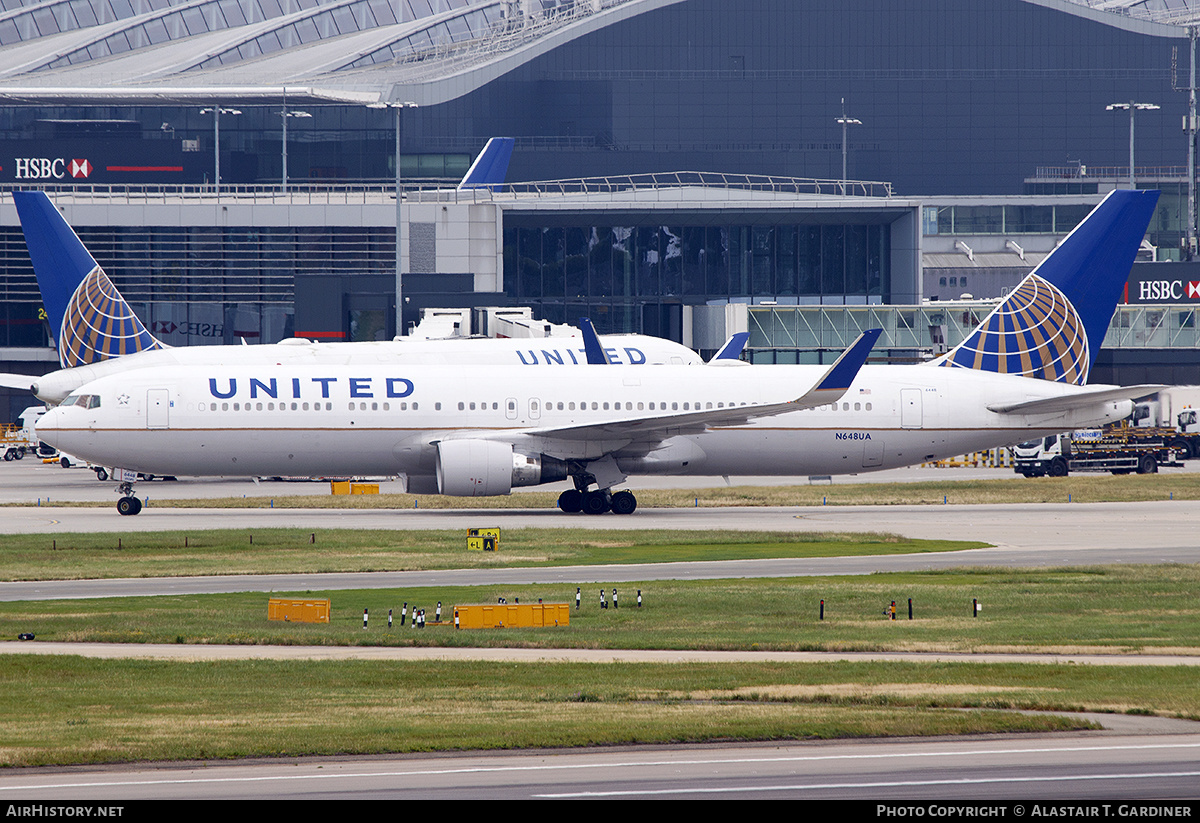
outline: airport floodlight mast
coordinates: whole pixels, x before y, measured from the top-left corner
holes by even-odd
[[[395,251],[396,305],[396,336],[404,336],[402,280],[401,266],[402,258],[402,217],[401,210],[402,202],[401,179],[401,114],[403,109],[419,107],[417,103],[411,101],[395,102],[382,101],[368,104],[368,108],[389,108],[395,111],[395,191],[396,213]]]
[[[213,117],[214,127],[214,191],[218,198],[220,194],[220,144],[219,129],[220,115],[225,114],[237,116],[243,114],[240,110],[229,108],[222,108],[219,104],[215,106],[201,109],[199,113],[203,115],[211,113]]]
[[[1161,106],[1151,103],[1139,103],[1132,100],[1127,103],[1114,103],[1106,106],[1106,111],[1128,110],[1130,119],[1129,138],[1129,186],[1131,190],[1136,188],[1134,164],[1134,133],[1135,113],[1139,110],[1159,110]]]
[[[845,111],[845,100],[841,97],[841,116],[835,120],[842,128],[842,171],[841,175],[842,189],[842,194],[845,195],[848,176],[847,169],[847,128],[851,125],[862,125],[862,121],[854,118],[847,118]]]
[[[312,113],[297,110],[289,111],[287,107],[286,94],[286,88],[284,88],[282,106],[280,114],[282,122],[282,192],[286,194],[288,190],[288,118],[312,118]]]

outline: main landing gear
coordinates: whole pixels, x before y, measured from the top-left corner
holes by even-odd
[[[142,510],[142,502],[134,495],[133,488],[133,484],[129,482],[122,482],[118,488],[118,492],[122,495],[117,504],[117,509],[120,515],[137,515]]]
[[[636,496],[628,490],[613,492],[610,487],[625,480],[625,475],[619,471],[611,457],[588,464],[572,464],[569,471],[576,488],[562,492],[558,500],[558,508],[565,513],[605,514],[610,512],[623,515],[632,514],[637,508]],[[597,488],[588,490],[594,484]]]
[[[565,513],[603,514],[610,512],[617,514],[631,514],[636,510],[637,504],[635,495],[627,490],[613,492],[608,489],[588,491],[573,489],[562,493],[558,500],[558,508]]]

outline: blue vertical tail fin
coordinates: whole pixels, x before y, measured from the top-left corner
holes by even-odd
[[[1013,374],[1081,385],[1086,383],[1160,195],[1158,191],[1115,190],[1110,194],[1001,302],[965,340],[933,364]]]
[[[38,191],[13,191],[13,196],[43,301],[58,348],[61,368],[69,368],[164,346],[148,331],[44,192]]]
[[[514,138],[493,137],[489,140],[458,186],[458,190],[475,189],[484,189],[497,190],[504,182],[515,142]]]

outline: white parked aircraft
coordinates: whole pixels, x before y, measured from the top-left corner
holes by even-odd
[[[405,474],[410,492],[474,496],[506,494],[513,488],[572,478],[575,487],[559,497],[563,511],[631,513],[637,506],[632,492],[612,490],[634,474],[779,475],[853,473],[901,466],[1121,419],[1131,411],[1133,399],[1158,388],[1084,385],[1154,206],[1158,192],[1115,191],[958,347],[931,365],[861,366],[879,331],[866,332],[829,370],[819,366],[682,367],[654,365],[548,370],[517,366],[457,367],[394,364],[304,365],[291,363],[144,369],[101,378],[81,388],[40,420],[37,434],[48,443],[96,463],[156,474],[217,475]],[[132,515],[141,508],[126,482],[118,510]]]
[[[43,376],[0,374],[0,386],[29,390],[46,403],[59,403],[72,391],[100,377],[142,368],[176,366],[313,364],[325,365],[425,363],[442,365],[479,364],[547,366],[586,364],[590,362],[636,365],[656,363],[697,364],[704,362],[691,348],[663,339],[640,335],[604,335],[601,354],[588,361],[584,338],[590,329],[573,338],[508,339],[470,338],[432,339],[397,338],[391,341],[316,343],[298,337],[270,345],[169,347],[152,336],[43,191],[12,192],[43,298],[57,340],[61,369]]]

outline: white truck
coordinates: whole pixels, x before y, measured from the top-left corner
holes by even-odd
[[[1063,477],[1072,472],[1110,472],[1116,475],[1134,473],[1145,474],[1157,472],[1160,466],[1179,466],[1179,453],[1170,441],[1171,433],[1164,438],[1160,430],[1150,430],[1124,425],[1103,429],[1089,429],[1054,435],[1021,443],[1011,448],[1015,472],[1026,477]]]
[[[25,409],[18,418],[15,425],[0,427],[0,450],[5,461],[21,460],[26,454],[38,454],[39,444],[34,427],[37,421],[48,409],[44,406],[33,406]]]
[[[1163,390],[1143,401],[1137,403],[1130,418],[1130,425],[1143,430],[1155,430],[1175,448],[1184,460],[1200,456],[1200,386],[1175,386]]]

